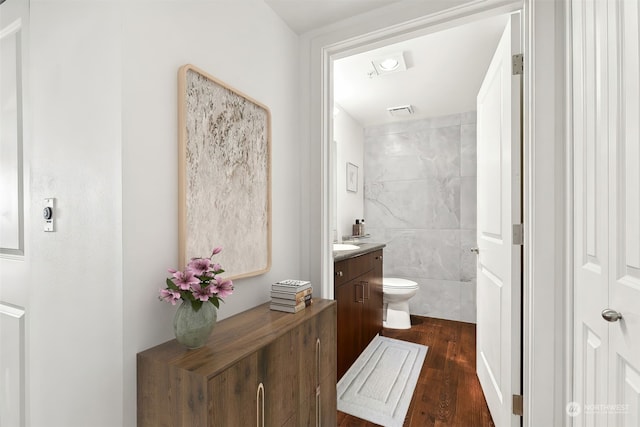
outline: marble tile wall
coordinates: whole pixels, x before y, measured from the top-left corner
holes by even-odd
[[[475,291],[476,285],[476,259],[470,249],[476,244],[476,116],[475,111],[447,116],[395,123],[365,128],[364,159],[364,209],[367,231],[374,241],[385,242],[384,275],[388,277],[401,277],[416,281],[421,286],[416,296],[409,301],[412,314],[469,322],[476,322]]]

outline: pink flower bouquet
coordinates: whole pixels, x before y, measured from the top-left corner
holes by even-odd
[[[212,303],[216,308],[219,308],[219,302],[233,293],[233,284],[231,280],[224,280],[218,275],[224,272],[221,265],[212,261],[213,256],[221,252],[222,248],[218,247],[213,250],[210,258],[192,258],[185,269],[182,271],[171,269],[167,270],[172,273],[172,277],[166,279],[167,288],[161,289],[159,298],[173,305],[180,301],[190,301],[193,309],[197,311],[201,308],[203,303],[208,302]]]

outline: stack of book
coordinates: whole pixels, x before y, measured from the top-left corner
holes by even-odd
[[[283,312],[297,313],[313,303],[312,294],[312,286],[309,281],[289,279],[278,282],[272,285],[270,310],[285,311]]]

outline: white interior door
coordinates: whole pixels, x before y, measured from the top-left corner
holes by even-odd
[[[640,11],[637,0],[573,0],[571,4],[572,40],[572,98],[574,169],[574,321],[574,404],[568,412],[576,426],[631,427],[640,426],[640,167],[640,36],[638,31]]]
[[[28,233],[25,228],[26,210],[24,201],[28,200],[26,186],[23,152],[24,146],[24,89],[26,82],[27,31],[29,0],[7,0],[0,3],[0,427],[25,426],[26,364],[25,356],[26,340],[25,316],[28,294],[28,267],[25,252],[25,243]]]
[[[617,48],[617,59],[610,67],[620,67],[619,72],[613,73],[615,85],[615,97],[618,102],[617,125],[613,132],[616,136],[610,150],[609,186],[612,197],[610,202],[609,277],[609,308],[621,312],[623,316],[621,321],[609,323],[609,401],[620,406],[614,407],[609,416],[609,426],[619,426],[623,427],[640,426],[640,30],[640,7],[637,0],[610,1],[611,21],[618,25],[613,46],[610,40],[609,46]]]
[[[520,395],[521,385],[521,283],[522,247],[519,242],[514,241],[514,225],[521,225],[521,75],[513,75],[512,56],[520,53],[520,14],[514,14],[510,18],[489,67],[477,97],[477,201],[478,205],[477,226],[478,261],[477,270],[477,373],[495,424],[499,427],[520,425],[520,417],[512,414],[512,394]]]
[[[574,169],[574,244],[575,316],[579,321],[575,323],[575,388],[577,392],[573,399],[581,406],[567,409],[570,414],[579,416],[579,426],[606,426],[606,415],[593,412],[585,415],[582,409],[586,405],[594,405],[599,402],[606,402],[608,328],[600,313],[608,299],[607,279],[608,273],[608,236],[607,213],[608,208],[607,165],[606,93],[600,83],[606,81],[607,65],[604,47],[606,35],[596,34],[596,18],[601,15],[606,21],[606,3],[602,1],[579,1],[573,3],[574,32],[582,37],[573,39],[573,83],[575,88],[573,92]]]

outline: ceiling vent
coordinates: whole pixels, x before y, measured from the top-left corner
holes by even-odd
[[[387,108],[387,110],[391,116],[398,117],[409,116],[413,114],[414,110],[412,106],[410,105],[405,105],[403,106],[391,107]]]

